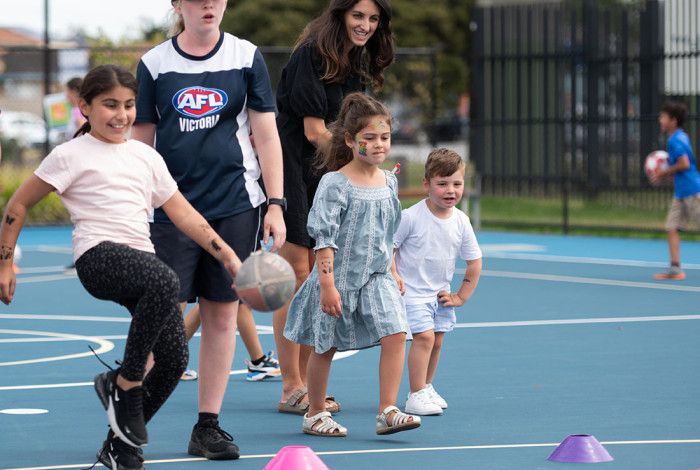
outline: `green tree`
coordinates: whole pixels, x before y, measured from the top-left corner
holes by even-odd
[[[475,0],[433,0],[426,2],[411,0],[392,0],[393,14],[393,26],[399,48],[429,47],[438,49],[438,107],[445,114],[450,114],[455,108],[460,95],[467,92],[467,77],[468,71],[467,56],[469,41],[469,11]],[[289,47],[293,44],[305,25],[327,6],[328,0],[241,0],[229,3],[222,25],[224,30],[262,46],[282,46]],[[427,111],[431,105],[430,83],[433,66],[428,56],[400,56],[387,72],[387,80],[383,95],[388,96],[398,93],[413,107]],[[284,65],[287,57],[271,57],[268,53],[267,58],[274,84],[279,72],[275,69]]]

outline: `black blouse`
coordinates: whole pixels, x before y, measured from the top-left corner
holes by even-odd
[[[303,118],[308,116],[324,119],[327,125],[337,118],[343,97],[352,92],[365,90],[359,73],[352,73],[341,83],[328,83],[321,80],[324,70],[323,61],[314,42],[307,42],[295,50],[283,70],[277,90],[277,124],[282,145],[285,163],[290,160],[302,163],[307,169],[316,149],[304,136]]]

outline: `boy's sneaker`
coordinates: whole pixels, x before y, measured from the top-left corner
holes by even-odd
[[[143,413],[143,390],[141,386],[134,387],[126,392],[117,386],[116,381],[119,369],[97,374],[94,379],[94,386],[98,396],[107,412],[110,427],[117,437],[127,444],[136,447],[146,446],[148,440]]]
[[[431,384],[427,384],[427,387],[428,393],[432,401],[443,409],[443,410],[448,408],[448,404],[447,403],[444,399],[445,398],[441,397]]]
[[[686,276],[679,266],[670,266],[667,270],[661,273],[658,273],[653,277],[658,280],[684,280]]]
[[[96,456],[98,461],[108,468],[114,470],[140,470],[144,469],[144,458],[142,449],[131,446],[125,443],[115,436],[114,432],[110,430],[106,439],[103,443],[102,448],[98,451]]]
[[[212,419],[194,425],[193,429],[188,447],[188,454],[203,457],[212,460],[231,460],[238,459],[241,454],[237,445],[233,443],[233,437],[219,427],[218,420]]]
[[[443,413],[442,409],[438,404],[434,403],[429,392],[427,386],[426,388],[409,394],[405,406],[405,412],[409,414],[426,416],[424,415],[439,415]]]
[[[257,365],[253,364],[251,360],[245,360],[248,370],[246,377],[246,381],[260,381],[268,378],[280,376],[281,372],[280,373],[279,362],[274,357],[274,351],[269,351],[264,357],[262,361]]]

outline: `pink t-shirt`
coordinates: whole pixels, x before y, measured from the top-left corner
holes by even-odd
[[[100,141],[88,133],[56,147],[42,162],[35,171],[35,175],[54,187],[67,210],[74,225],[73,236],[73,257],[76,261],[84,252],[105,240],[123,244],[139,250],[155,252],[151,240],[148,220],[150,209],[162,206],[177,190],[177,185],[167,169],[163,159],[152,147],[135,140],[129,140],[120,144],[113,144]]]

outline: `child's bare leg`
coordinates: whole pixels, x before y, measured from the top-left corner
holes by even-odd
[[[264,354],[258,335],[254,318],[251,309],[246,305],[242,303],[239,306],[237,322],[238,331],[243,341],[251,360],[256,360],[261,358]]]
[[[312,351],[309,357],[307,378],[309,407],[307,416],[312,416],[322,412],[326,411],[325,399],[330,367],[336,349],[332,349],[322,354]]]
[[[414,334],[408,357],[409,382],[411,392],[414,393],[425,388],[427,383],[431,382],[428,378],[429,374],[430,363],[436,337],[432,329],[421,333]]]
[[[299,345],[299,373],[302,381],[306,382],[307,371],[309,358],[313,351],[312,347],[305,345]]]
[[[437,367],[439,361],[441,350],[443,343],[445,332],[435,332],[434,335],[434,345],[433,345],[427,369],[426,384],[431,384],[433,380]]]
[[[667,232],[668,244],[669,248],[670,258],[671,264],[680,265],[680,236],[678,230],[672,229]]]
[[[405,350],[405,333],[399,333],[381,338],[381,350],[379,371],[380,393],[379,413],[383,412],[386,407],[395,405],[401,380],[403,369]],[[309,371],[313,371],[311,363],[309,365]]]

